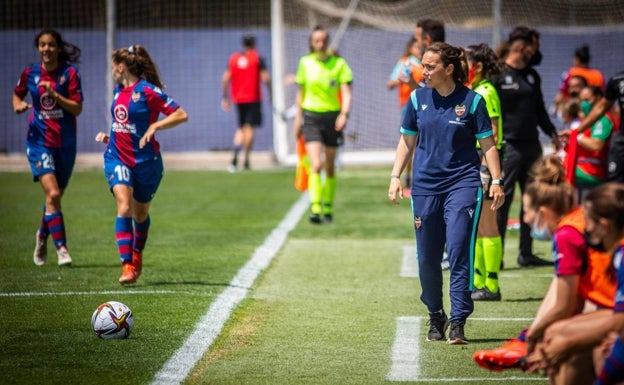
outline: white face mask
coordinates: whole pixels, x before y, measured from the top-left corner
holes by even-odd
[[[531,237],[534,239],[544,241],[552,240],[553,235],[546,225],[541,226],[540,228],[539,223],[540,215],[538,214],[536,218],[531,227]]]

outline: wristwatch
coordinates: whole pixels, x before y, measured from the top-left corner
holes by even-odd
[[[493,179],[491,182],[492,185],[498,185],[502,187],[504,186],[504,182],[502,178],[500,179]]]

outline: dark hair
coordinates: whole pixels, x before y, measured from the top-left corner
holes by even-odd
[[[423,38],[426,36],[430,36],[433,42],[445,42],[445,32],[444,23],[441,21],[433,19],[422,19],[417,22],[417,27],[422,29]]]
[[[584,76],[580,75],[574,75],[569,78],[572,79],[574,78],[580,80],[582,84],[582,87],[586,87],[588,85],[587,80]],[[569,83],[569,80],[568,81]]]
[[[162,83],[156,66],[151,57],[145,48],[139,45],[131,45],[130,47],[117,49],[112,53],[112,61],[115,63],[123,63],[131,74],[144,79],[158,87],[164,88],[164,84]]]
[[[592,86],[588,85],[583,88],[585,88],[589,89],[592,95],[592,96],[600,98],[604,97],[604,93],[601,87],[599,86]]]
[[[533,44],[534,40],[539,39],[540,34],[537,30],[531,29],[525,26],[518,26],[513,29],[510,33],[508,39],[509,44],[510,44],[518,40],[521,40],[529,44]]]
[[[500,74],[502,71],[502,64],[495,52],[486,44],[484,43],[477,45],[469,45],[465,51],[468,59],[475,64],[479,62],[483,64],[483,72],[482,74],[483,78],[488,78]]]
[[[255,46],[255,36],[250,34],[247,34],[242,37],[242,43],[243,47],[250,48],[254,48]]]
[[[79,59],[81,54],[81,49],[77,46],[63,40],[61,35],[58,31],[51,29],[44,29],[37,34],[34,40],[34,46],[37,47],[39,46],[39,39],[44,35],[51,35],[59,48],[58,58],[59,62],[80,63]]]
[[[455,83],[464,84],[467,82],[468,74],[468,66],[465,51],[460,47],[455,47],[443,42],[437,42],[432,44],[425,49],[425,52],[432,52],[439,55],[444,67],[454,64],[452,77]]]
[[[528,195],[531,201],[533,208],[536,209],[541,206],[546,206],[553,210],[557,215],[563,215],[571,211],[576,205],[576,195],[575,188],[565,179],[565,170],[559,158],[555,153],[547,156],[541,161],[537,162],[532,168],[530,178],[530,183],[526,186],[524,194]]]
[[[411,36],[405,48],[405,51],[404,56],[408,56],[411,55],[411,50],[412,46],[416,43],[416,38],[412,36]]]
[[[583,45],[577,48],[576,49],[574,54],[578,61],[582,64],[588,65],[590,61],[591,58],[589,50],[589,46],[587,44],[583,44]]]
[[[624,184],[616,182],[608,182],[593,188],[584,201],[586,209],[590,210],[590,216],[606,219],[614,223],[615,227],[620,231],[624,228]]]

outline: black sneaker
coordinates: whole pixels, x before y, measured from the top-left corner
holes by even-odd
[[[449,325],[448,318],[446,314],[442,311],[442,313],[429,313],[430,320],[426,323],[429,325],[429,329],[427,337],[427,341],[437,341],[445,339],[445,332]]]
[[[331,224],[333,220],[333,218],[332,214],[324,214],[323,221],[327,224]]]
[[[552,266],[555,264],[551,261],[545,260],[540,258],[533,254],[525,255],[520,254],[517,258],[517,262],[521,267],[538,266]]]
[[[310,222],[314,224],[320,224],[321,222],[321,218],[319,214],[310,214],[309,219]]]
[[[446,343],[453,345],[458,344],[467,344],[468,342],[464,334],[464,329],[465,321],[450,321],[450,327],[449,338]]]
[[[501,301],[502,298],[501,295],[500,289],[495,293],[491,291],[486,287],[482,288],[484,289],[476,289],[472,292],[471,297],[473,300],[478,301]]]

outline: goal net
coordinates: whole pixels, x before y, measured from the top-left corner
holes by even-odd
[[[621,62],[624,58],[624,4],[617,1],[586,2],[573,0],[546,1],[459,1],[443,0],[434,2],[417,0],[390,1],[372,0],[284,0],[283,11],[285,48],[283,54],[287,75],[296,72],[297,58],[309,52],[308,39],[311,29],[318,24],[327,28],[334,45],[350,65],[354,73],[352,106],[343,155],[345,160],[370,161],[392,161],[399,134],[400,114],[397,91],[387,89],[386,83],[396,62],[404,53],[406,45],[414,32],[417,20],[428,18],[444,21],[447,43],[458,46],[486,43],[493,47],[506,38],[510,29],[518,25],[528,25],[541,32],[540,42],[544,60],[537,69],[543,79],[543,91],[547,106],[551,103],[560,84],[562,73],[571,66],[575,49],[583,44],[588,44],[592,55],[591,66],[600,69],[606,78],[623,69]],[[287,105],[293,101],[296,89],[290,86],[286,92]],[[293,143],[290,137],[289,148],[292,154]]]
[[[279,115],[293,104],[296,86],[288,83],[288,75],[295,73],[299,56],[308,53],[308,35],[315,25],[321,25],[329,30],[334,45],[354,70],[353,102],[342,159],[346,162],[390,162],[398,137],[400,114],[396,90],[387,90],[386,82],[397,59],[401,56],[420,18],[434,18],[445,22],[447,43],[462,46],[484,42],[493,45],[504,38],[514,25],[527,25],[540,30],[544,60],[538,69],[543,79],[543,92],[548,105],[554,97],[562,75],[571,65],[575,48],[588,43],[592,57],[591,65],[601,70],[607,78],[624,68],[624,3],[620,0],[563,0],[543,1],[479,0],[468,2],[457,0],[424,1],[420,0],[220,0],[207,1],[139,0],[134,1],[104,0],[63,1],[10,0],[0,15],[0,45],[6,55],[1,55],[0,92],[0,152],[23,153],[28,114],[15,115],[11,107],[12,91],[22,70],[29,64],[41,61],[32,40],[41,29],[51,27],[60,31],[65,39],[82,49],[80,69],[85,100],[82,113],[78,118],[78,153],[102,152],[101,145],[93,140],[96,132],[108,129],[110,114],[110,72],[108,47],[116,48],[137,44],[145,46],[158,66],[167,91],[189,114],[189,122],[178,128],[157,133],[163,149],[169,152],[205,152],[230,150],[238,116],[220,110],[221,76],[231,53],[241,49],[241,36],[247,33],[255,34],[259,53],[265,59],[273,77],[276,109],[265,99],[263,106],[264,123],[257,131],[254,151],[271,152],[285,165],[296,156],[291,121]]]

